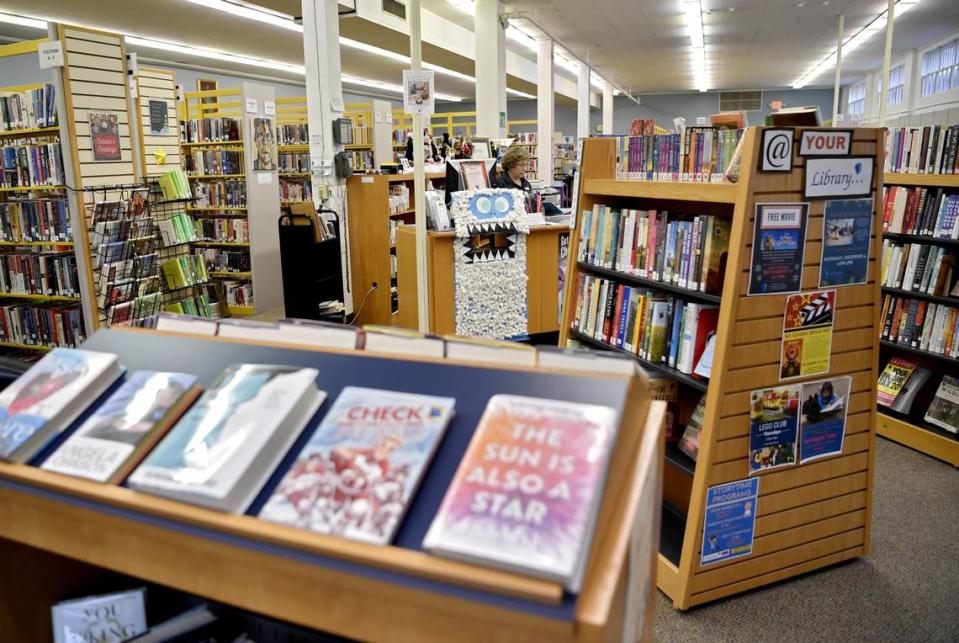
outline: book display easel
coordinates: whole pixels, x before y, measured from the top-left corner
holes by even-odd
[[[317,383],[333,401],[348,384],[454,397],[457,410],[391,545],[375,545],[280,525],[248,515],[226,514],[116,486],[61,475],[29,465],[0,463],[0,547],[10,548],[8,540],[33,547],[38,568],[59,570],[57,574],[28,574],[1,589],[3,604],[18,607],[0,611],[0,631],[13,640],[48,640],[49,608],[45,601],[26,598],[72,591],[98,568],[166,586],[299,625],[359,640],[566,641],[652,640],[653,578],[664,404],[652,401],[642,377],[516,366],[501,366],[443,358],[410,358],[352,350],[323,349],[244,340],[113,329],[100,331],[85,344],[86,349],[112,352],[128,370],[191,371],[205,388],[228,364],[282,364],[319,369]],[[432,555],[422,550],[422,542],[490,397],[505,390],[518,394],[609,406],[618,414],[618,429],[580,592],[569,592],[560,583]],[[294,456],[319,422],[317,414],[289,453]],[[87,567],[70,572],[53,554],[82,561]],[[268,499],[274,479],[260,495]]]
[[[758,173],[762,129],[749,128],[744,135],[739,183],[722,183],[616,180],[616,140],[597,138],[585,139],[575,226],[570,242],[570,259],[561,333],[561,346],[570,338],[588,346],[633,355],[652,375],[676,381],[680,389],[680,405],[705,393],[705,408],[696,462],[672,447],[667,447],[662,537],[657,576],[658,585],[680,610],[755,588],[867,553],[869,549],[877,370],[879,342],[876,326],[881,304],[878,275],[881,234],[877,215],[881,202],[882,131],[870,129],[852,129],[851,154],[872,157],[876,165],[871,192],[873,221],[866,284],[836,288],[829,370],[805,381],[851,376],[844,439],[834,457],[751,474],[751,395],[780,385],[786,295],[746,296],[753,248],[754,212],[758,203],[803,203],[805,159],[798,155],[799,137],[795,136],[790,172]],[[729,249],[724,275],[715,294],[579,261],[583,219],[597,205],[730,219]],[[696,378],[658,360],[650,361],[576,330],[578,283],[587,276],[649,292],[651,298],[674,296],[684,301],[719,307],[710,379]],[[748,506],[746,516],[754,510],[754,529],[741,555],[703,564],[705,518],[713,487],[738,481],[750,486],[758,479],[758,501]],[[823,200],[810,200],[800,292],[818,291],[823,240]],[[690,409],[684,404],[676,419],[683,425]]]

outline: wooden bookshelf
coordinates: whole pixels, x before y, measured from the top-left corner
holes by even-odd
[[[922,174],[900,173],[885,173],[883,182],[888,185],[954,188],[959,188],[959,174]]]
[[[720,309],[711,380],[705,381],[633,356],[651,374],[679,381],[681,404],[697,399],[705,391],[705,416],[695,463],[672,448],[666,450],[657,586],[683,610],[869,553],[876,415],[875,398],[879,344],[876,322],[881,302],[875,258],[870,260],[869,284],[838,288],[830,369],[829,373],[803,378],[814,381],[842,375],[853,376],[842,453],[825,459],[759,472],[760,485],[752,553],[705,566],[701,562],[706,496],[711,486],[752,478],[749,474],[750,391],[783,384],[779,380],[781,343],[786,295],[746,296],[756,202],[802,202],[804,159],[795,155],[792,173],[761,174],[757,170],[761,130],[752,127],[744,133],[742,173],[738,183],[639,182],[615,179],[615,139],[593,137],[584,141],[576,225],[571,235],[560,341],[577,340],[589,348],[610,350],[609,346],[571,329],[580,274],[587,273],[695,302],[719,303]],[[714,295],[676,287],[579,262],[581,213],[596,205],[730,217],[731,238],[721,293]],[[824,200],[812,200],[807,225],[802,292],[818,290]],[[854,129],[853,153],[883,158],[882,130]],[[874,218],[880,210],[882,176],[878,170],[873,184]],[[871,257],[880,257],[881,235],[873,235]]]
[[[0,139],[11,138],[40,137],[41,136],[59,136],[60,130],[59,126],[50,126],[52,127],[5,130],[0,131]],[[9,91],[10,88],[0,88],[0,91]]]
[[[959,436],[950,433],[928,424],[919,425],[884,412],[880,411],[877,416],[877,434],[953,465],[959,468]]]

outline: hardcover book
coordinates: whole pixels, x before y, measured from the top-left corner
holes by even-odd
[[[145,589],[128,591],[61,602],[52,606],[52,612],[54,643],[119,643],[144,632],[147,628],[145,609]]]
[[[200,390],[194,387],[197,378],[190,374],[144,371],[134,373],[43,463],[41,468],[104,482],[117,483],[121,481],[199,395]]]
[[[925,415],[925,421],[953,433],[959,433],[959,378],[945,375]]]
[[[380,544],[390,542],[452,416],[455,399],[346,386],[260,513],[261,518],[324,533]]]
[[[315,369],[253,364],[229,366],[134,472],[127,483],[135,489],[227,512],[242,513],[247,508],[305,425],[313,416],[326,396],[315,384],[318,373]]]
[[[493,395],[423,543],[425,548],[433,553],[558,581],[574,592],[579,590],[607,470],[609,453],[614,442],[617,413],[608,407],[508,395]]]
[[[65,429],[123,373],[116,355],[75,349],[57,348],[46,355],[0,394],[0,460],[22,463],[26,462],[39,452],[48,442]]]

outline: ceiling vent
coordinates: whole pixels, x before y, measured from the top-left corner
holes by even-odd
[[[385,12],[395,16],[400,19],[406,21],[406,7],[405,3],[398,0],[382,0],[382,10]]]
[[[762,95],[762,91],[743,91],[739,92],[720,92],[720,111],[756,111],[761,109]]]

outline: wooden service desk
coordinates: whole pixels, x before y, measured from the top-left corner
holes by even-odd
[[[569,233],[568,225],[543,225],[531,227],[527,240],[528,312],[528,334],[559,331],[559,248],[560,234]],[[429,332],[437,334],[455,334],[454,274],[453,269],[454,231],[439,232],[429,231],[427,238],[427,258],[429,279],[430,323]],[[396,240],[397,266],[398,312],[394,318],[394,325],[411,329],[418,329],[415,237],[414,225],[398,226]]]

